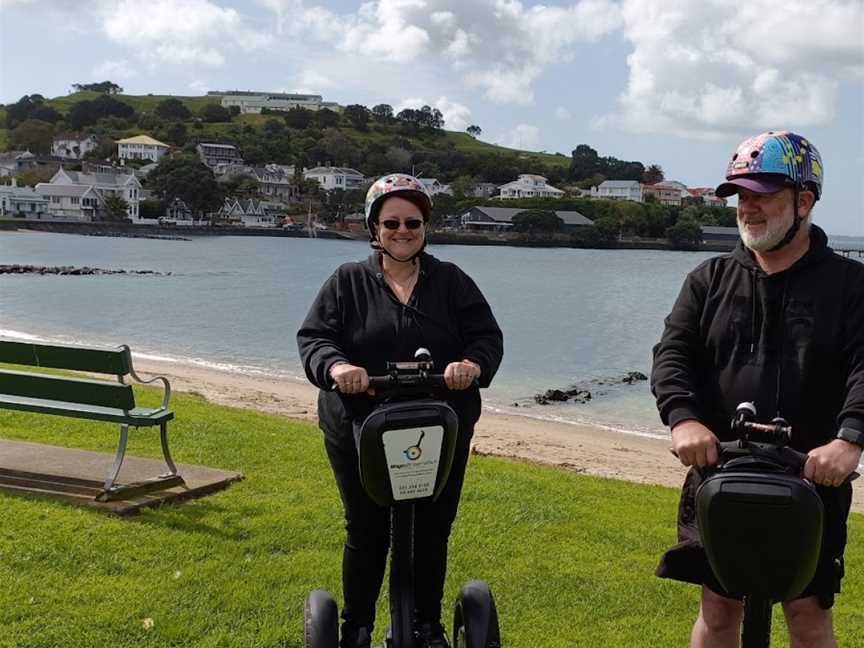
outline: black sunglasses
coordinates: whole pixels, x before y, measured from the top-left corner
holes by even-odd
[[[405,221],[401,221],[393,219],[389,219],[380,221],[380,224],[386,229],[394,231],[399,229],[400,225],[403,223],[408,230],[416,230],[423,226],[423,221],[419,219],[409,219]]]

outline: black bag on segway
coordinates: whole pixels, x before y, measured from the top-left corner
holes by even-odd
[[[457,415],[447,403],[433,400],[411,400],[385,404],[375,409],[355,432],[360,464],[360,475],[363,488],[378,505],[385,506],[404,500],[436,500],[446,484],[453,461],[459,425]]]
[[[786,473],[760,459],[752,458],[739,458],[728,462],[717,472],[703,482],[696,494],[697,519],[701,537],[709,563],[717,579],[727,592],[736,596],[754,596],[774,601],[786,601],[799,596],[813,578],[820,554],[823,522],[823,504],[813,485],[798,476]]]

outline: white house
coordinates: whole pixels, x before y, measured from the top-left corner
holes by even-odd
[[[639,181],[633,180],[607,180],[596,187],[592,187],[591,194],[593,198],[624,200],[629,200],[639,202],[643,202],[643,186]]]
[[[92,187],[100,199],[100,205],[109,195],[115,195],[124,199],[129,205],[127,213],[132,222],[139,222],[139,204],[141,200],[141,184],[136,175],[131,173],[94,173],[90,174],[66,170],[62,166],[55,174],[47,184],[69,186]]]
[[[453,195],[450,185],[442,184],[435,178],[418,178],[419,180],[424,186],[431,196],[434,196],[440,194]]]
[[[314,111],[326,108],[336,111],[340,110],[338,103],[322,101],[321,95],[280,93],[276,92],[230,91],[210,91],[207,96],[220,97],[222,107],[238,106],[241,113],[260,114],[263,109],[286,111],[298,107]]]
[[[122,160],[147,160],[158,163],[161,158],[169,151],[170,146],[164,143],[146,135],[139,135],[129,138],[118,140],[118,157]]]
[[[71,160],[80,160],[88,153],[94,150],[98,147],[98,139],[95,134],[86,135],[79,133],[65,133],[58,136],[53,139],[51,152],[52,156]]]
[[[358,171],[352,168],[342,167],[319,166],[304,171],[304,179],[315,179],[324,191],[330,191],[338,189],[348,190],[357,189],[361,189],[364,183],[364,176]]]
[[[0,185],[0,217],[17,217],[33,219],[39,219],[47,215],[47,200],[30,187],[18,187],[13,177],[13,185]]]
[[[643,200],[647,200],[649,196],[653,196],[654,199],[661,204],[677,206],[680,206],[683,197],[690,196],[685,185],[675,181],[663,181],[652,184],[646,184],[642,186],[642,194]]]
[[[35,186],[35,192],[46,201],[47,213],[55,220],[93,221],[102,203],[101,197],[92,185],[40,183]]]
[[[546,178],[542,176],[531,174],[520,174],[517,180],[500,186],[499,189],[501,199],[533,198],[560,198],[564,196],[565,192],[548,184]]]
[[[196,150],[202,162],[209,167],[213,168],[220,164],[239,165],[243,164],[242,156],[238,148],[231,144],[201,142],[196,146]]]
[[[227,198],[216,216],[219,220],[232,225],[246,227],[277,227],[276,218],[267,210],[264,202],[253,199],[245,199]]]

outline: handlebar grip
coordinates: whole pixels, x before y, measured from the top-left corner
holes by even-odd
[[[385,389],[391,386],[393,382],[393,378],[389,375],[383,376],[369,376],[369,387],[375,389]]]

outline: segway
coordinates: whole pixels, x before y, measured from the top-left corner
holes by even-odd
[[[740,439],[720,444],[720,457],[716,470],[697,488],[696,509],[699,532],[711,568],[720,584],[731,595],[744,598],[744,615],[742,633],[742,648],[767,648],[770,644],[773,603],[791,600],[799,596],[814,577],[820,554],[824,511],[822,502],[813,484],[800,476],[808,456],[788,447],[792,430],[783,418],[775,418],[770,425],[757,423],[755,404],[742,402],[738,407],[731,427]]]
[[[418,638],[414,630],[414,516],[416,503],[437,500],[446,484],[454,456],[458,431],[458,416],[448,404],[433,397],[446,387],[443,375],[430,373],[434,367],[428,350],[420,348],[413,362],[387,362],[387,376],[370,376],[370,386],[382,399],[355,435],[358,451],[361,483],[370,498],[379,505],[391,507],[391,529],[389,592],[391,620],[383,648],[416,648]],[[471,581],[463,586],[456,601],[452,636],[455,648],[501,648],[496,604],[488,585],[482,581]],[[338,648],[338,610],[334,597],[326,592],[317,589],[307,598],[304,614],[304,648]]]

